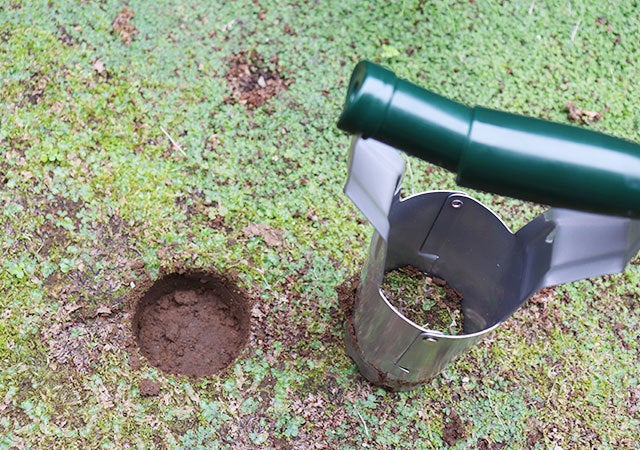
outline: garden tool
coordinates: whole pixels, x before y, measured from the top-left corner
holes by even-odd
[[[621,272],[640,249],[640,146],[611,136],[567,125],[456,103],[404,80],[382,67],[366,61],[357,64],[349,85],[347,99],[337,126],[354,135],[350,151],[348,179],[344,191],[372,224],[375,230],[352,308],[348,312],[345,338],[348,354],[356,361],[363,376],[373,383],[395,390],[407,390],[428,382],[451,361],[507,319],[534,294],[543,288],[590,277]],[[412,322],[388,301],[381,289],[385,273],[408,264],[441,279],[462,295],[463,334],[452,335]],[[554,206],[514,233],[510,231],[497,214],[475,199],[460,191],[432,191],[401,198],[401,183],[406,164],[399,150],[456,172],[458,184],[493,193]]]

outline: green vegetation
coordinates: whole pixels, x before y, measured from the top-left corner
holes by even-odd
[[[389,302],[405,317],[417,324],[431,330],[440,331],[447,334],[454,335],[463,334],[463,314],[461,308],[462,295],[450,288],[445,281],[422,272],[412,266],[405,266],[386,273],[381,286],[381,290]]]
[[[371,229],[343,194],[349,139],[335,128],[352,66],[363,57],[384,64],[400,75],[455,100],[566,122],[566,102],[604,116],[586,126],[640,142],[640,117],[635,92],[640,83],[640,7],[636,2],[526,1],[277,2],[273,0],[221,2],[90,0],[0,0],[0,425],[0,448],[314,448],[443,448],[444,431],[459,416],[464,432],[456,438],[453,448],[632,448],[640,441],[639,312],[640,259],[636,258],[625,274],[584,281],[543,292],[426,387],[396,395],[366,384],[344,352],[342,322],[334,288],[363,265]],[[199,379],[168,376],[136,359],[130,332],[131,310],[138,289],[163,273],[194,268],[232,273],[254,298],[252,338],[238,361],[221,375]],[[265,84],[275,92],[263,105],[250,106],[228,74],[233,60],[269,76],[244,88]],[[405,182],[406,193],[455,188],[453,175],[413,160]],[[515,230],[540,212],[541,207],[474,192]],[[141,396],[138,384],[148,378],[160,385],[158,396]]]

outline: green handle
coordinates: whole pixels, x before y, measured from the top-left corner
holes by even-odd
[[[456,172],[458,184],[503,195],[556,206],[599,213],[640,218],[640,146],[625,140],[585,129],[478,107],[471,108],[440,96],[395,76],[393,72],[364,60],[357,65],[352,75],[344,108],[338,123],[339,128],[348,132],[376,139],[418,157]]]

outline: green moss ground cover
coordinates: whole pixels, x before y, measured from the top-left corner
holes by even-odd
[[[405,317],[414,323],[427,329],[433,330],[452,335],[463,334],[464,317],[461,309],[462,295],[448,285],[446,281],[429,275],[412,266],[405,266],[386,272],[380,288],[388,301]]]
[[[494,333],[455,362],[429,385],[410,393],[392,394],[364,382],[342,348],[342,322],[334,288],[362,266],[371,230],[342,192],[349,139],[335,128],[352,66],[363,57],[383,64],[405,77],[454,100],[565,122],[567,101],[604,117],[586,126],[640,142],[640,111],[635,93],[640,85],[640,6],[633,2],[543,1],[341,2],[74,0],[0,1],[0,448],[443,448],[634,448],[640,440],[639,307],[640,261],[636,257],[625,274],[575,283],[543,292]],[[233,274],[254,299],[252,337],[238,362],[221,375],[198,379],[168,376],[135,357],[130,335],[132,293],[164,272],[201,268]],[[413,160],[404,186],[408,192],[454,188],[453,176]],[[258,71],[275,95],[254,106],[242,95],[247,86],[228,74],[234,62]],[[540,207],[477,193],[482,201],[502,213],[514,230],[542,211]],[[143,396],[139,386],[148,379],[160,386],[157,395]]]

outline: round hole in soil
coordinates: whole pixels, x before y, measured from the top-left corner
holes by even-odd
[[[139,300],[133,322],[133,330],[141,353],[146,357],[150,364],[168,373],[195,376],[207,376],[221,371],[232,363],[246,344],[250,331],[250,302],[246,294],[227,278],[215,274],[193,273],[188,275],[176,274],[168,275],[158,280]]]

